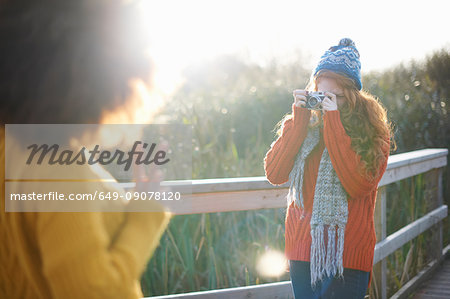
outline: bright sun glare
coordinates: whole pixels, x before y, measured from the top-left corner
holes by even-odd
[[[422,58],[432,51],[450,43],[450,36],[445,35],[429,34],[440,28],[447,28],[446,9],[436,9],[446,3],[437,1],[434,5],[426,5],[416,0],[401,0],[397,1],[381,0],[362,3],[356,0],[339,1],[325,0],[319,2],[309,1],[240,1],[236,0],[220,1],[193,0],[188,1],[166,0],[168,1],[141,1],[141,9],[149,34],[150,47],[149,52],[156,65],[154,76],[154,86],[167,95],[171,93],[181,81],[180,71],[189,64],[211,58],[224,53],[233,53],[241,55],[250,61],[263,64],[273,57],[287,59],[299,51],[309,55],[305,61],[306,67],[313,67],[324,51],[344,37],[352,37],[360,51],[362,60],[362,71],[379,70],[413,57]]]
[[[267,277],[277,277],[281,275],[285,272],[286,268],[286,260],[285,256],[281,252],[274,250],[267,250],[264,254],[260,256],[257,262],[257,270],[260,275]]]

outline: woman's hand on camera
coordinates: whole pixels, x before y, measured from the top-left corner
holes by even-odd
[[[329,111],[333,111],[338,110],[336,95],[332,93],[328,92],[324,92],[326,96],[322,102],[322,108],[323,112]]]
[[[306,103],[306,97],[307,93],[305,90],[297,89],[293,91],[294,101],[295,106],[298,107],[305,107]]]

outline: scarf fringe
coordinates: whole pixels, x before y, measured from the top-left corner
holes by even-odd
[[[320,224],[311,229],[311,235],[312,239],[311,248],[311,260],[310,264],[311,278],[311,286],[314,290],[316,285],[319,281],[322,281],[325,275],[331,277],[337,274],[341,277],[343,277],[343,256],[344,234],[345,228],[341,225],[330,225],[328,228],[328,243],[325,248],[324,231],[324,225]],[[336,230],[338,234],[337,241],[335,238]]]

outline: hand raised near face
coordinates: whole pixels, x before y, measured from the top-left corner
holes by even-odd
[[[338,109],[336,95],[332,93],[328,92],[324,92],[326,96],[322,102],[322,110],[323,112],[330,111],[334,111]]]
[[[306,101],[306,99],[307,91],[301,89],[297,89],[293,91],[294,102],[296,107],[305,107]]]

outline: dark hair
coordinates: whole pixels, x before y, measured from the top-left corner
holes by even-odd
[[[98,123],[103,110],[111,110],[123,104],[130,92],[128,82],[133,77],[149,79],[152,63],[145,53],[145,41],[138,31],[136,19],[137,6],[133,4],[121,4],[125,1],[84,0],[80,1],[25,1],[21,0],[7,1],[0,1],[0,56],[2,60],[0,68],[0,96],[1,108],[0,113],[1,125],[8,123]]]

